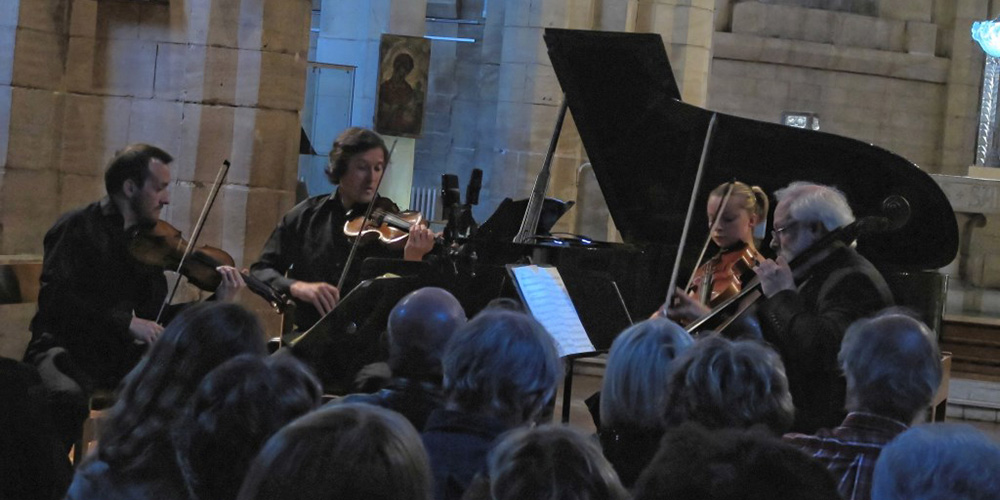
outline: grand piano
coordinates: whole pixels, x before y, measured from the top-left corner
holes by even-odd
[[[958,249],[958,227],[950,203],[932,178],[906,159],[875,146],[840,136],[716,113],[682,102],[660,35],[550,29],[543,34],[552,63],[615,224],[625,244],[537,241],[528,245],[473,237],[465,254],[477,257],[462,264],[415,270],[409,278],[386,285],[363,284],[335,310],[291,347],[295,353],[319,367],[327,389],[342,390],[359,367],[382,356],[377,340],[394,301],[416,286],[433,285],[449,288],[459,297],[470,316],[498,296],[517,297],[504,269],[505,264],[529,261],[554,265],[566,279],[569,291],[598,350],[607,349],[622,325],[602,315],[602,307],[622,301],[632,318],[643,319],[664,301],[674,260],[681,252],[681,277],[689,277],[707,234],[705,207],[710,189],[733,178],[762,187],[769,194],[795,180],[833,185],[845,192],[857,217],[888,216],[903,222],[890,232],[861,235],[856,249],[881,269],[897,293],[897,301],[924,310],[924,319],[933,326],[940,322],[944,281],[934,270],[951,263]],[[710,121],[714,113],[717,123],[705,157],[701,183],[698,187],[688,245],[678,248]],[[769,233],[761,248],[769,245]]]

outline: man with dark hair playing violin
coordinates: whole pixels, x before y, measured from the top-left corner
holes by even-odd
[[[334,285],[341,277],[353,243],[344,233],[345,223],[357,217],[362,217],[370,204],[374,202],[377,208],[398,213],[398,207],[388,198],[377,196],[376,189],[389,162],[389,151],[381,137],[371,130],[353,126],[341,133],[335,140],[326,171],[328,178],[337,188],[333,194],[315,196],[301,202],[283,217],[263,248],[259,261],[251,266],[251,274],[280,292],[289,294],[296,299],[295,324],[298,330],[305,331],[334,308],[343,292]],[[402,257],[407,260],[419,261],[434,247],[435,235],[421,224],[410,227],[409,235],[402,250],[374,244],[360,246],[344,283],[347,290],[357,283],[361,261],[369,257]]]
[[[106,197],[83,208],[64,214],[47,233],[44,240],[44,256],[37,312],[31,323],[32,336],[24,360],[36,366],[48,391],[57,431],[68,446],[75,441],[88,414],[88,398],[94,389],[113,389],[138,361],[147,345],[155,342],[164,327],[155,322],[168,290],[163,268],[139,263],[129,252],[129,234],[134,228],[157,223],[162,207],[169,203],[170,164],[173,158],[161,149],[146,144],[133,144],[118,152],[105,171]],[[225,266],[217,269],[223,279],[214,298],[229,301],[245,284],[236,268]]]
[[[845,415],[845,381],[838,368],[837,356],[847,327],[856,320],[873,314],[893,304],[892,295],[884,279],[871,263],[846,244],[835,241],[818,249],[816,244],[833,232],[852,223],[855,218],[844,194],[832,187],[802,182],[796,182],[774,193],[778,203],[774,213],[771,247],[777,252],[777,258],[762,261],[754,270],[760,281],[763,300],[757,304],[755,315],[764,338],[778,350],[784,362],[796,413],[792,431],[812,434],[819,428],[838,426]],[[690,320],[702,316],[708,310],[679,293],[678,301],[668,311],[669,318]],[[789,264],[795,260],[794,270]]]

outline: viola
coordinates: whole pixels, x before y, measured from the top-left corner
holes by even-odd
[[[344,225],[343,232],[349,239],[360,238],[363,244],[376,241],[391,247],[398,247],[404,244],[409,234],[409,230],[412,225],[423,223],[425,220],[420,212],[412,211],[395,212],[380,208],[375,208],[367,222],[364,226],[365,216],[359,216],[349,220]]]
[[[234,259],[224,250],[206,245],[194,249],[181,265],[181,261],[189,245],[188,241],[183,238],[181,231],[161,219],[154,226],[137,226],[130,231],[129,253],[138,261],[144,264],[177,271],[188,279],[190,283],[202,290],[213,291],[222,283],[222,275],[215,269],[220,266],[235,266]],[[249,289],[269,302],[281,313],[289,302],[288,297],[248,273],[240,273]]]
[[[741,247],[729,250],[718,254],[696,270],[691,286],[687,291],[690,296],[697,299],[701,303],[713,308],[739,293],[742,289],[747,277],[752,275],[752,270],[763,257],[748,244]]]

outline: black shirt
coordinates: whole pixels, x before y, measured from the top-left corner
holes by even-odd
[[[154,320],[166,295],[167,285],[162,269],[137,262],[129,253],[123,217],[109,197],[63,215],[44,237],[44,254],[37,312],[31,323],[32,338],[25,356],[26,361],[53,347],[65,347],[78,367],[84,370],[99,387],[115,387],[141,357],[143,347],[135,344],[128,332],[132,316]]]
[[[320,195],[304,200],[285,215],[267,241],[261,253],[259,261],[251,266],[251,274],[279,291],[287,294],[294,281],[338,283],[351,249],[352,242],[344,234],[343,227],[348,220],[364,216],[369,204],[360,204],[346,210],[335,193],[330,195]],[[342,297],[358,283],[361,262],[368,257],[401,257],[401,252],[392,250],[380,244],[367,244],[359,247],[341,293]],[[320,319],[318,311],[310,304],[296,301],[295,324],[300,331],[306,330]],[[399,211],[397,206],[387,198],[382,197],[377,200],[377,207]]]

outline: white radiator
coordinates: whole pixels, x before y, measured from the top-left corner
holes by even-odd
[[[410,210],[418,211],[422,213],[424,218],[430,220],[437,220],[436,214],[438,202],[439,189],[435,187],[414,187],[411,189],[410,204]]]

